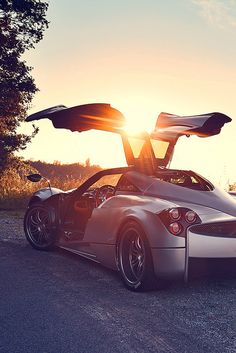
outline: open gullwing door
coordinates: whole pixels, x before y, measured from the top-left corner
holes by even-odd
[[[180,116],[162,112],[158,117],[155,128],[151,135],[151,139],[158,141],[160,146],[162,145],[166,147],[166,152],[162,154],[161,158],[157,158],[157,165],[165,167],[170,161],[173,153],[174,147],[179,137],[184,135],[189,137],[189,136],[193,135],[201,137],[207,137],[219,134],[224,124],[230,122],[232,119],[226,115],[218,112],[209,113],[200,115],[184,116]]]
[[[179,137],[183,135],[189,136],[194,135],[202,137],[207,137],[219,134],[224,124],[230,122],[231,118],[221,113],[217,112],[199,115],[187,116],[179,116],[167,113],[161,113],[158,117],[154,131],[150,135],[144,132],[137,136],[130,136],[125,131],[125,117],[120,111],[110,106],[110,104],[100,103],[92,103],[68,108],[63,105],[60,105],[29,115],[25,121],[30,122],[36,120],[47,119],[51,120],[55,128],[62,128],[80,132],[93,129],[119,133],[122,137],[127,163],[152,174],[157,167],[166,167],[172,158],[174,147]]]
[[[113,107],[109,104],[101,103],[94,103],[90,104],[81,105],[69,108],[63,105],[60,105],[46,109],[36,113],[29,115],[26,119],[27,122],[44,119],[46,118],[52,121],[54,127],[59,128],[68,129],[72,131],[76,131],[80,132],[89,130],[94,129],[114,132],[118,132],[122,129],[125,124],[125,119],[122,113]]]

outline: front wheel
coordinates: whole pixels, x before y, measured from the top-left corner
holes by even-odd
[[[25,215],[24,220],[24,229],[26,237],[29,242],[33,248],[40,250],[50,250],[54,247],[56,240],[56,233],[53,227],[53,213],[51,208],[43,204],[36,203],[29,207]]]
[[[143,291],[152,289],[156,287],[156,280],[154,272],[151,252],[149,244],[145,234],[140,225],[133,221],[128,221],[123,227],[120,234],[120,240],[118,246],[118,261],[120,273],[126,287],[131,290],[136,291]]]

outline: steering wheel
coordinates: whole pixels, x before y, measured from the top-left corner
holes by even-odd
[[[111,185],[107,184],[106,184],[97,189],[95,197],[96,199],[96,206],[100,206],[99,205],[110,197],[114,195],[115,189],[115,187]]]

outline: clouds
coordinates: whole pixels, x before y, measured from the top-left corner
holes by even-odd
[[[236,27],[236,0],[192,0],[192,3],[196,5],[199,9],[201,14],[206,20],[208,22],[219,27],[223,28]]]

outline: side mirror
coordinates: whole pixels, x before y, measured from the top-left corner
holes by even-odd
[[[30,180],[32,182],[39,182],[42,178],[43,177],[39,174],[31,174],[26,176],[28,180]]]

